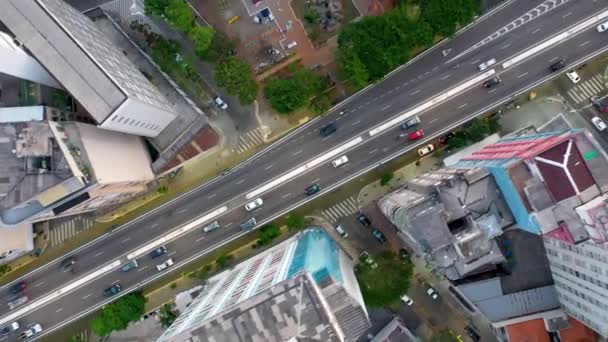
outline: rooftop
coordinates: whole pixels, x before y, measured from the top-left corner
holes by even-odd
[[[509,325],[505,328],[510,342],[526,342],[530,341],[541,342],[549,342],[553,340],[550,336],[547,327],[547,322],[542,318],[538,318],[523,322]],[[568,317],[568,325],[558,330],[559,338],[561,342],[577,342],[581,341],[590,342],[594,342],[599,340],[592,330],[573,318]]]
[[[214,317],[193,328],[169,339],[176,342],[187,341],[191,338],[200,341],[233,342],[244,341],[277,342],[287,341],[295,337],[297,341],[317,341],[322,342],[339,341],[336,330],[324,308],[320,293],[314,282],[308,273],[302,273],[292,278],[284,281],[238,304],[228,311]]]
[[[98,123],[102,122],[124,102],[128,96],[159,108],[168,109],[168,104],[160,93],[123,54],[118,51],[105,36],[98,31],[89,19],[61,0],[38,0],[32,1],[8,0],[3,3],[0,19],[24,44],[32,54],[57,80],[67,90],[76,98]]]
[[[427,173],[409,181],[405,186],[384,197],[378,202],[381,209],[393,224],[399,228],[410,247],[420,254],[427,254],[427,258],[437,267],[444,270],[447,277],[453,280],[480,270],[487,265],[500,264],[504,259],[494,239],[502,233],[502,229],[513,224],[513,218],[492,177],[484,169],[467,169],[441,168]]]
[[[388,323],[370,342],[415,342],[419,341],[401,321],[398,317],[396,317]]]

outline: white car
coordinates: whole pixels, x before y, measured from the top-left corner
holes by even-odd
[[[245,209],[248,211],[252,211],[258,209],[263,205],[263,200],[260,198],[258,198],[253,201],[245,205]]]
[[[19,336],[19,339],[27,339],[36,335],[43,331],[41,324],[37,323],[35,324],[29,328],[21,332]]]
[[[568,72],[566,72],[566,76],[574,83],[576,84],[577,83],[580,81],[580,77],[579,76],[576,72],[577,71],[572,70]]]
[[[218,107],[224,110],[225,110],[229,107],[228,106],[221,98],[221,97],[218,96],[214,98],[214,101]]]
[[[597,26],[597,31],[599,32],[603,32],[607,30],[608,28],[608,22],[605,22]]]
[[[488,60],[485,62],[481,63],[478,67],[479,71],[483,71],[487,69],[489,67],[495,64],[496,63],[496,59],[492,58],[493,59]]]
[[[605,122],[600,118],[596,116],[592,118],[591,121],[594,125],[599,131],[603,131],[606,130],[607,126]]]
[[[438,295],[434,288],[433,288],[429,286],[429,288],[427,290],[427,294],[433,298],[434,300],[438,299]]]
[[[435,146],[433,144],[429,144],[419,149],[418,150],[418,154],[421,158],[422,157],[431,153],[435,150]]]
[[[333,161],[332,160],[332,165],[337,168],[338,167],[342,166],[349,162],[348,156],[344,155],[338,158]]]
[[[413,304],[413,300],[409,297],[407,295],[403,295],[402,297],[401,295],[401,299],[406,305],[411,306]]]
[[[175,263],[174,262],[172,258],[170,258],[163,263],[156,266],[156,267],[159,272],[162,271],[171,266]]]

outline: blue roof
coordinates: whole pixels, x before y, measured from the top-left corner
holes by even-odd
[[[298,273],[302,271],[306,271],[313,275],[316,282],[319,282],[327,276],[331,276],[335,282],[342,284],[343,280],[342,274],[340,269],[339,252],[339,248],[333,239],[324,231],[318,228],[314,228],[304,232],[298,239],[294,255],[288,270],[287,278],[291,278]]]

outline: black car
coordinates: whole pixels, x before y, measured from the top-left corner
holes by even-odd
[[[120,284],[118,283],[116,283],[104,290],[104,294],[106,297],[110,297],[115,295],[122,291],[122,288]]]
[[[361,213],[357,215],[357,220],[366,227],[371,225],[371,221],[370,220],[365,214]]]
[[[334,133],[337,129],[337,127],[335,123],[330,123],[332,124],[329,124],[320,129],[320,135],[325,137],[330,135]]]
[[[69,270],[73,268],[73,266],[76,262],[75,258],[72,256],[70,256],[62,261],[61,264],[62,269],[65,271]]]
[[[464,329],[465,333],[475,342],[480,340],[480,336],[479,335],[472,327],[468,326],[467,325]]]
[[[566,65],[566,63],[564,59],[563,58],[554,63],[550,66],[550,70],[553,72],[563,69]]]
[[[13,294],[18,294],[24,291],[27,287],[25,281],[21,281],[15,284],[10,287],[10,292]]]
[[[498,76],[496,76],[492,78],[487,80],[483,83],[483,86],[486,88],[491,88],[501,83],[501,78]]]
[[[600,96],[595,95],[590,97],[590,101],[598,111],[604,113],[608,113],[608,101],[603,100]]]
[[[373,229],[372,231],[372,235],[381,243],[385,243],[386,241],[386,239],[382,232],[377,229]]]
[[[305,189],[305,194],[309,196],[314,194],[320,191],[321,188],[320,187],[318,184],[313,184]]]
[[[163,246],[165,245],[161,246],[149,253],[149,254],[151,258],[156,258],[166,254],[167,250],[165,246]]]

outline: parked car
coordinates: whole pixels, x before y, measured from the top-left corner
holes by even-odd
[[[602,131],[606,130],[607,126],[605,122],[600,118],[596,116],[592,118],[591,121],[596,128],[600,131]]]
[[[214,98],[214,101],[217,106],[222,109],[225,110],[229,107],[228,106],[223,100],[221,97],[218,96]]]
[[[110,297],[115,295],[121,292],[122,290],[122,288],[120,284],[118,283],[116,283],[114,284],[108,288],[106,288],[103,292],[106,297]]]
[[[491,88],[501,83],[501,79],[499,76],[495,76],[487,80],[483,83],[483,86],[486,88]]]
[[[358,221],[366,227],[371,225],[371,220],[363,213],[359,213],[356,218],[357,218]]]
[[[415,117],[408,119],[408,120],[401,124],[401,128],[405,130],[407,130],[418,125],[420,122],[420,120],[418,116],[415,116]]]
[[[565,59],[561,58],[550,66],[550,70],[553,72],[563,69],[566,65]]]
[[[240,225],[241,230],[248,231],[246,230],[251,230],[257,223],[256,219],[252,217],[248,220],[240,224]]]
[[[595,96],[591,96],[590,99],[591,102],[597,110],[604,113],[608,113],[608,102],[602,99],[600,96],[594,95]]]
[[[427,144],[427,145],[417,150],[419,156],[422,157],[431,153],[435,150],[435,146],[432,144]]]
[[[61,262],[61,266],[64,271],[65,271],[69,270],[73,268],[73,266],[76,262],[75,258],[73,256],[69,256],[71,257],[68,257]]]
[[[386,242],[386,238],[385,237],[381,231],[377,229],[373,229],[372,231],[372,235],[381,243],[385,243]]]
[[[18,294],[26,290],[27,286],[27,285],[25,281],[19,281],[10,287],[10,293],[13,294]]]
[[[608,28],[608,22],[606,22],[599,24],[597,27],[597,31],[599,32],[603,32],[607,30]]]
[[[335,123],[332,123],[325,126],[320,129],[320,135],[326,137],[334,133],[337,129],[337,127]]]
[[[16,321],[0,328],[0,336],[3,337],[10,335],[12,333],[20,328],[20,324]]]
[[[35,324],[31,326],[27,329],[21,332],[19,336],[19,339],[27,339],[32,337],[41,333],[43,329],[41,325],[42,324],[36,323]]]
[[[305,194],[308,196],[315,194],[320,191],[321,188],[320,187],[318,184],[313,184],[305,189]]]
[[[334,227],[334,228],[339,235],[344,238],[348,237],[348,235],[345,231],[341,225],[338,225]]]
[[[480,340],[480,337],[478,333],[470,326],[466,326],[464,329],[465,333],[474,341],[476,342]]]
[[[121,271],[123,272],[127,272],[132,270],[138,267],[138,264],[136,260],[133,260],[128,263],[127,263],[121,267]]]
[[[419,129],[415,131],[409,134],[408,133],[408,138],[410,141],[414,141],[419,139],[423,137],[424,137],[424,131],[421,129]]]
[[[332,161],[332,165],[337,168],[343,166],[349,162],[348,156],[344,155]]]
[[[258,198],[250,202],[245,205],[245,209],[248,211],[252,211],[258,209],[263,205],[263,200],[260,198]]]
[[[403,295],[402,294],[401,299],[406,305],[411,306],[413,304],[413,300],[409,297],[407,295]]]
[[[566,76],[575,84],[579,82],[580,80],[580,78],[577,72],[573,70],[566,72]]]
[[[369,254],[365,251],[364,251],[360,254],[359,258],[361,262],[369,266],[370,268],[375,269],[379,266],[378,265]]]
[[[162,271],[171,266],[174,265],[174,261],[171,257],[170,259],[168,259],[164,262],[156,266],[156,267],[159,272]]]
[[[489,67],[495,64],[496,63],[496,59],[494,58],[492,58],[478,65],[478,67],[479,71],[483,71],[487,69]]]
[[[8,302],[9,309],[12,310],[24,304],[29,300],[28,296],[23,295],[13,300]]]
[[[437,300],[439,296],[435,289],[431,286],[428,283],[427,285],[427,289],[426,293],[432,298],[435,300]]]
[[[163,245],[150,252],[149,254],[151,258],[156,258],[166,254],[167,250],[165,246]]]

